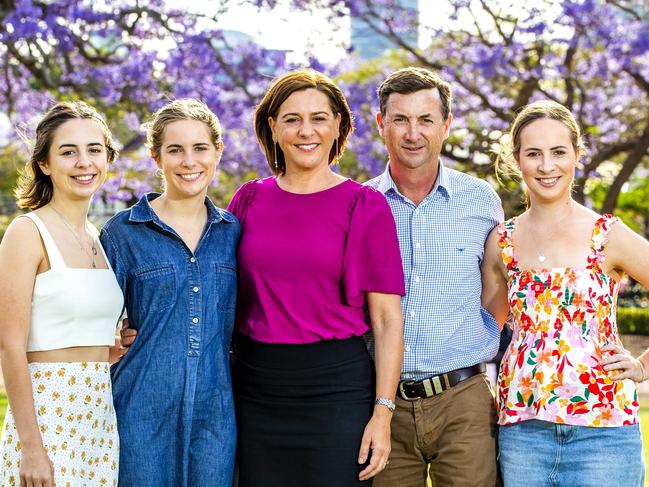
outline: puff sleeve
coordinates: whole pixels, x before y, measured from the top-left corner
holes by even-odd
[[[376,292],[391,294],[405,295],[404,277],[395,222],[388,204],[383,194],[371,187],[362,186],[350,206],[350,214],[349,227],[343,255],[343,279],[344,295],[348,305],[359,307],[363,306],[365,302],[364,292]]]
[[[243,228],[246,217],[247,210],[254,199],[256,191],[257,185],[260,181],[259,179],[254,179],[243,184],[235,193],[227,208],[228,211],[238,218]]]

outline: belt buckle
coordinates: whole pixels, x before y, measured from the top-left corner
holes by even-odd
[[[414,384],[415,380],[406,379],[401,381],[400,380],[398,387],[401,398],[408,401],[414,401],[418,399],[420,398],[418,397],[409,397],[405,391],[404,386],[405,385]]]

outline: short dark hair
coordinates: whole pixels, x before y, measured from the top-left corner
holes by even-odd
[[[119,154],[112,137],[111,131],[101,114],[93,107],[82,101],[67,101],[57,103],[46,113],[37,126],[36,133],[31,156],[19,178],[17,187],[14,192],[19,207],[35,210],[49,203],[53,194],[53,186],[50,176],[44,174],[39,164],[48,161],[49,152],[56,130],[67,121],[75,119],[84,119],[91,120],[97,123],[103,134],[107,153],[107,163],[113,163]]]
[[[451,113],[452,93],[450,84],[441,79],[438,75],[427,69],[418,67],[407,67],[394,72],[383,81],[377,90],[380,106],[381,115],[385,117],[387,104],[389,97],[392,93],[405,94],[410,94],[421,90],[432,89],[436,88],[439,94],[441,105],[443,119],[446,120]]]
[[[341,115],[338,142],[333,146],[329,155],[329,165],[339,159],[344,152],[348,136],[353,132],[353,117],[344,94],[332,80],[323,74],[313,69],[301,69],[287,73],[275,80],[265,93],[263,98],[254,111],[254,123],[257,139],[265,154],[271,173],[276,174],[285,174],[286,166],[284,155],[281,149],[275,145],[271,128],[269,122],[269,118],[276,119],[280,108],[290,95],[295,92],[310,89],[315,89],[326,95],[334,116]]]

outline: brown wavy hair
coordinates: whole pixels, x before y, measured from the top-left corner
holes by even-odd
[[[114,162],[118,156],[118,152],[110,130],[102,115],[93,107],[82,101],[67,101],[57,103],[46,113],[37,126],[31,156],[24,169],[19,175],[18,183],[14,193],[19,207],[35,210],[49,203],[53,194],[53,185],[50,177],[42,172],[40,164],[48,161],[49,153],[56,130],[67,121],[74,119],[84,119],[91,120],[97,123],[102,131],[107,152],[107,159],[108,163]]]

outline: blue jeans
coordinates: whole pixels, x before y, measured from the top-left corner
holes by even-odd
[[[536,420],[529,420],[499,428],[499,462],[505,487],[515,486],[536,487],[642,487],[644,483],[644,458],[639,424],[619,427],[593,427],[565,425]]]

